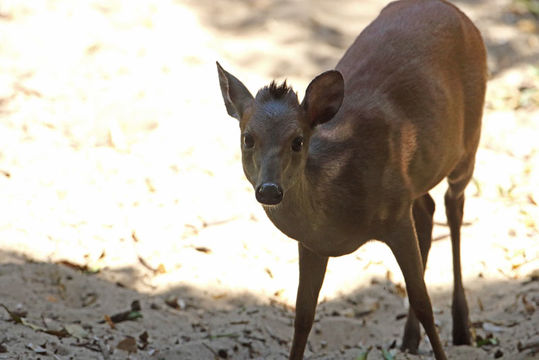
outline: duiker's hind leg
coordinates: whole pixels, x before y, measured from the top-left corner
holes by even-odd
[[[453,326],[453,343],[456,345],[467,345],[471,344],[470,324],[467,304],[462,281],[460,253],[460,231],[462,223],[464,202],[465,200],[464,191],[472,176],[474,165],[474,155],[459,164],[448,177],[448,181],[449,187],[445,195],[445,204],[447,220],[450,228],[453,258],[453,266],[454,284],[452,308]]]
[[[423,264],[423,268],[425,270],[432,239],[433,219],[433,215],[435,208],[435,204],[431,196],[427,193],[414,201],[412,211]],[[420,331],[419,322],[411,306],[410,307],[405,327],[401,349],[414,354],[417,353],[418,347],[420,340]]]

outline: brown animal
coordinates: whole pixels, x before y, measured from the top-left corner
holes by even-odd
[[[434,203],[428,191],[447,177],[449,186],[445,196],[446,215],[450,227],[453,255],[454,290],[452,307],[454,344],[471,344],[467,305],[461,277],[460,250],[460,228],[462,223],[465,188],[472,176],[479,139],[487,76],[485,48],[479,31],[465,15],[453,5],[443,0],[403,0],[390,3],[359,36],[333,70],[322,73],[309,83],[302,103],[287,84],[264,86],[254,98],[240,81],[217,64],[220,85],[228,114],[239,119],[243,168],[270,220],[285,234],[299,242],[299,286],[297,295],[294,337],[289,359],[302,359],[329,257],[349,254],[371,239],[381,240],[391,249],[403,273],[411,306],[404,331],[402,349],[416,353],[420,339],[419,322],[424,326],[437,360],[446,359],[434,322],[432,308],[423,277],[432,235]]]

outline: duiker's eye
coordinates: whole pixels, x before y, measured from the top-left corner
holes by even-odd
[[[242,135],[242,143],[245,149],[250,149],[254,147],[254,140],[253,136],[247,133]]]
[[[301,136],[299,136],[293,139],[292,143],[291,147],[293,151],[297,152],[301,151],[301,150],[303,146],[303,137]]]

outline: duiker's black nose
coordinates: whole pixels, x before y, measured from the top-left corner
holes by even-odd
[[[263,183],[257,187],[256,192],[256,198],[260,203],[268,205],[275,205],[281,202],[283,197],[283,193],[282,188],[278,185],[274,183]]]

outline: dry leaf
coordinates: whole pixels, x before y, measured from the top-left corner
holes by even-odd
[[[143,333],[139,335],[139,339],[141,343],[141,345],[139,348],[140,350],[144,350],[147,346],[149,343],[149,335],[146,330]]]
[[[126,311],[121,312],[113,315],[109,317],[109,320],[113,322],[114,323],[119,323],[119,322],[135,320],[142,317],[140,302],[136,300],[131,303],[131,309]]]
[[[401,314],[397,314],[395,318],[396,320],[400,320],[406,318],[408,314],[406,313],[399,313]]]
[[[156,190],[153,184],[151,179],[150,178],[146,178],[145,181],[148,191],[153,193],[153,192],[157,191]]]
[[[109,125],[108,132],[108,145],[120,151],[126,150],[128,146],[126,138],[117,120],[113,120]]]
[[[186,239],[186,238],[198,235],[199,232],[196,226],[191,224],[185,224],[184,227],[184,231],[182,235],[182,239]]]
[[[212,298],[216,300],[221,299],[226,297],[228,295],[225,293],[220,293],[222,294],[218,294],[212,295]]]
[[[115,347],[118,349],[123,350],[129,353],[136,353],[137,351],[137,347],[136,340],[132,337],[126,337],[126,338],[119,342],[117,346]]]
[[[288,311],[295,311],[295,307],[294,307],[283,301],[278,300],[273,298],[270,298],[269,301],[270,305],[275,307],[279,307],[284,309]]]
[[[82,306],[85,307],[89,306],[96,302],[98,298],[98,295],[95,293],[87,293],[82,300]]]
[[[111,329],[115,329],[115,325],[114,323],[109,316],[105,314],[104,317],[105,322],[109,325]]]
[[[362,308],[356,309],[355,314],[354,314],[356,318],[358,318],[366,316],[372,313],[380,308],[380,303],[377,301],[376,301],[366,307],[367,308],[360,309]]]
[[[535,219],[534,219],[530,216],[528,216],[524,221],[524,223],[527,227],[531,229],[535,229],[536,228],[536,224]]]
[[[162,274],[166,273],[166,269],[164,265],[165,264],[160,263],[157,268],[156,271],[156,273]]]
[[[142,265],[146,268],[151,271],[155,274],[161,274],[166,273],[166,270],[164,265],[163,264],[159,264],[157,268],[155,268],[148,263],[143,257],[139,256],[138,255],[138,259],[141,264]]]
[[[69,337],[70,335],[65,328],[63,328],[59,330],[49,329],[38,329],[38,330],[48,334],[51,335],[57,336],[59,338]]]
[[[65,325],[65,330],[72,336],[78,339],[82,339],[88,336],[88,335],[87,331],[83,329],[81,325],[75,324],[69,324]]]
[[[525,295],[523,296],[522,297],[522,302],[526,311],[529,315],[532,315],[535,311],[535,306],[530,302],[526,299],[526,295]]]
[[[398,283],[396,284],[395,285],[395,290],[398,295],[403,298],[404,298],[408,295],[407,294],[405,287],[402,284]]]
[[[27,348],[31,350],[37,354],[41,355],[45,355],[47,354],[47,350],[44,348],[38,345],[35,345],[31,343],[30,343],[26,345],[26,349]]]
[[[195,247],[195,251],[196,250],[200,252],[204,252],[202,253],[208,254],[212,252],[211,249],[210,249],[206,247],[200,246],[202,247]]]
[[[186,307],[186,303],[184,300],[177,297],[171,296],[165,300],[165,303],[169,306],[175,309],[182,310],[184,310]]]
[[[92,274],[94,273],[98,273],[100,269],[95,268],[91,268],[87,265],[80,265],[72,262],[68,260],[62,260],[55,263],[58,264],[66,266],[74,270]]]

